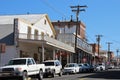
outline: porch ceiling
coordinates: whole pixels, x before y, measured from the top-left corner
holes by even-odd
[[[61,45],[57,45],[57,43],[53,42],[53,43],[45,41],[46,40],[35,40],[29,39],[31,40],[25,39],[19,39],[19,43],[25,43],[30,44],[28,43],[33,44],[38,46],[42,46],[43,42],[44,44],[45,49],[46,48],[53,49],[63,50],[74,53],[74,52],[73,48],[71,51],[71,47],[69,50],[69,47],[67,48]]]
[[[78,48],[89,54],[93,55],[93,53],[82,48],[78,46],[76,47]]]

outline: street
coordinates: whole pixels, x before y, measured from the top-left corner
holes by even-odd
[[[50,78],[45,78],[42,80],[119,80],[120,78],[119,73],[120,75],[120,69],[110,69],[107,71],[96,72],[88,73],[84,73],[74,74],[66,75],[62,75],[62,77],[60,77],[57,75],[53,78],[48,77]],[[30,78],[28,80],[37,80],[39,79],[32,78],[30,79]],[[9,80],[18,80],[16,79],[6,79]]]
[[[76,75],[72,74],[74,75],[63,75],[62,77],[56,76],[54,77],[56,78],[45,78],[42,80],[107,80],[111,79],[112,80],[116,80],[120,79],[119,73],[120,75],[120,69],[111,69],[111,70],[99,72],[87,73],[74,74]]]

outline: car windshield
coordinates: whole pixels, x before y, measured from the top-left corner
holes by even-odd
[[[83,65],[81,64],[77,65],[81,67]]]
[[[16,60],[10,60],[8,64],[9,65],[21,65],[26,64],[26,59],[18,59]]]
[[[99,64],[97,65],[101,65],[103,64]]]
[[[90,66],[88,64],[84,64],[84,66]]]
[[[68,64],[64,67],[74,67],[74,64]]]
[[[44,66],[53,66],[54,64],[54,62],[44,62],[42,63],[46,65]]]

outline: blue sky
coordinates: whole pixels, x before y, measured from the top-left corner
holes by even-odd
[[[26,13],[35,14],[40,14],[44,13],[48,14],[49,17],[51,21],[62,20],[70,20],[70,16],[73,15],[74,20],[75,18],[75,13],[71,11],[70,5],[71,6],[82,5],[86,5],[89,7],[84,9],[87,11],[83,12],[80,12],[79,16],[79,20],[83,21],[86,26],[86,35],[90,43],[95,43],[96,41],[96,37],[94,36],[99,34],[104,36],[101,37],[101,41],[100,43],[102,48],[100,49],[106,50],[108,49],[107,44],[105,43],[110,42],[112,43],[110,48],[116,55],[116,49],[120,49],[120,31],[119,25],[120,27],[120,0],[0,0],[0,15],[17,14],[28,14]]]

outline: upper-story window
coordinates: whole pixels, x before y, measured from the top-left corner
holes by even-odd
[[[30,39],[31,37],[31,27],[28,27],[27,38]]]
[[[47,22],[45,19],[44,22],[45,26]]]
[[[34,38],[37,39],[38,39],[38,30],[35,29],[34,34]]]
[[[44,36],[44,32],[41,32],[41,36]]]
[[[41,38],[44,39],[44,32],[41,32]]]
[[[31,34],[31,27],[28,27],[28,34]]]

